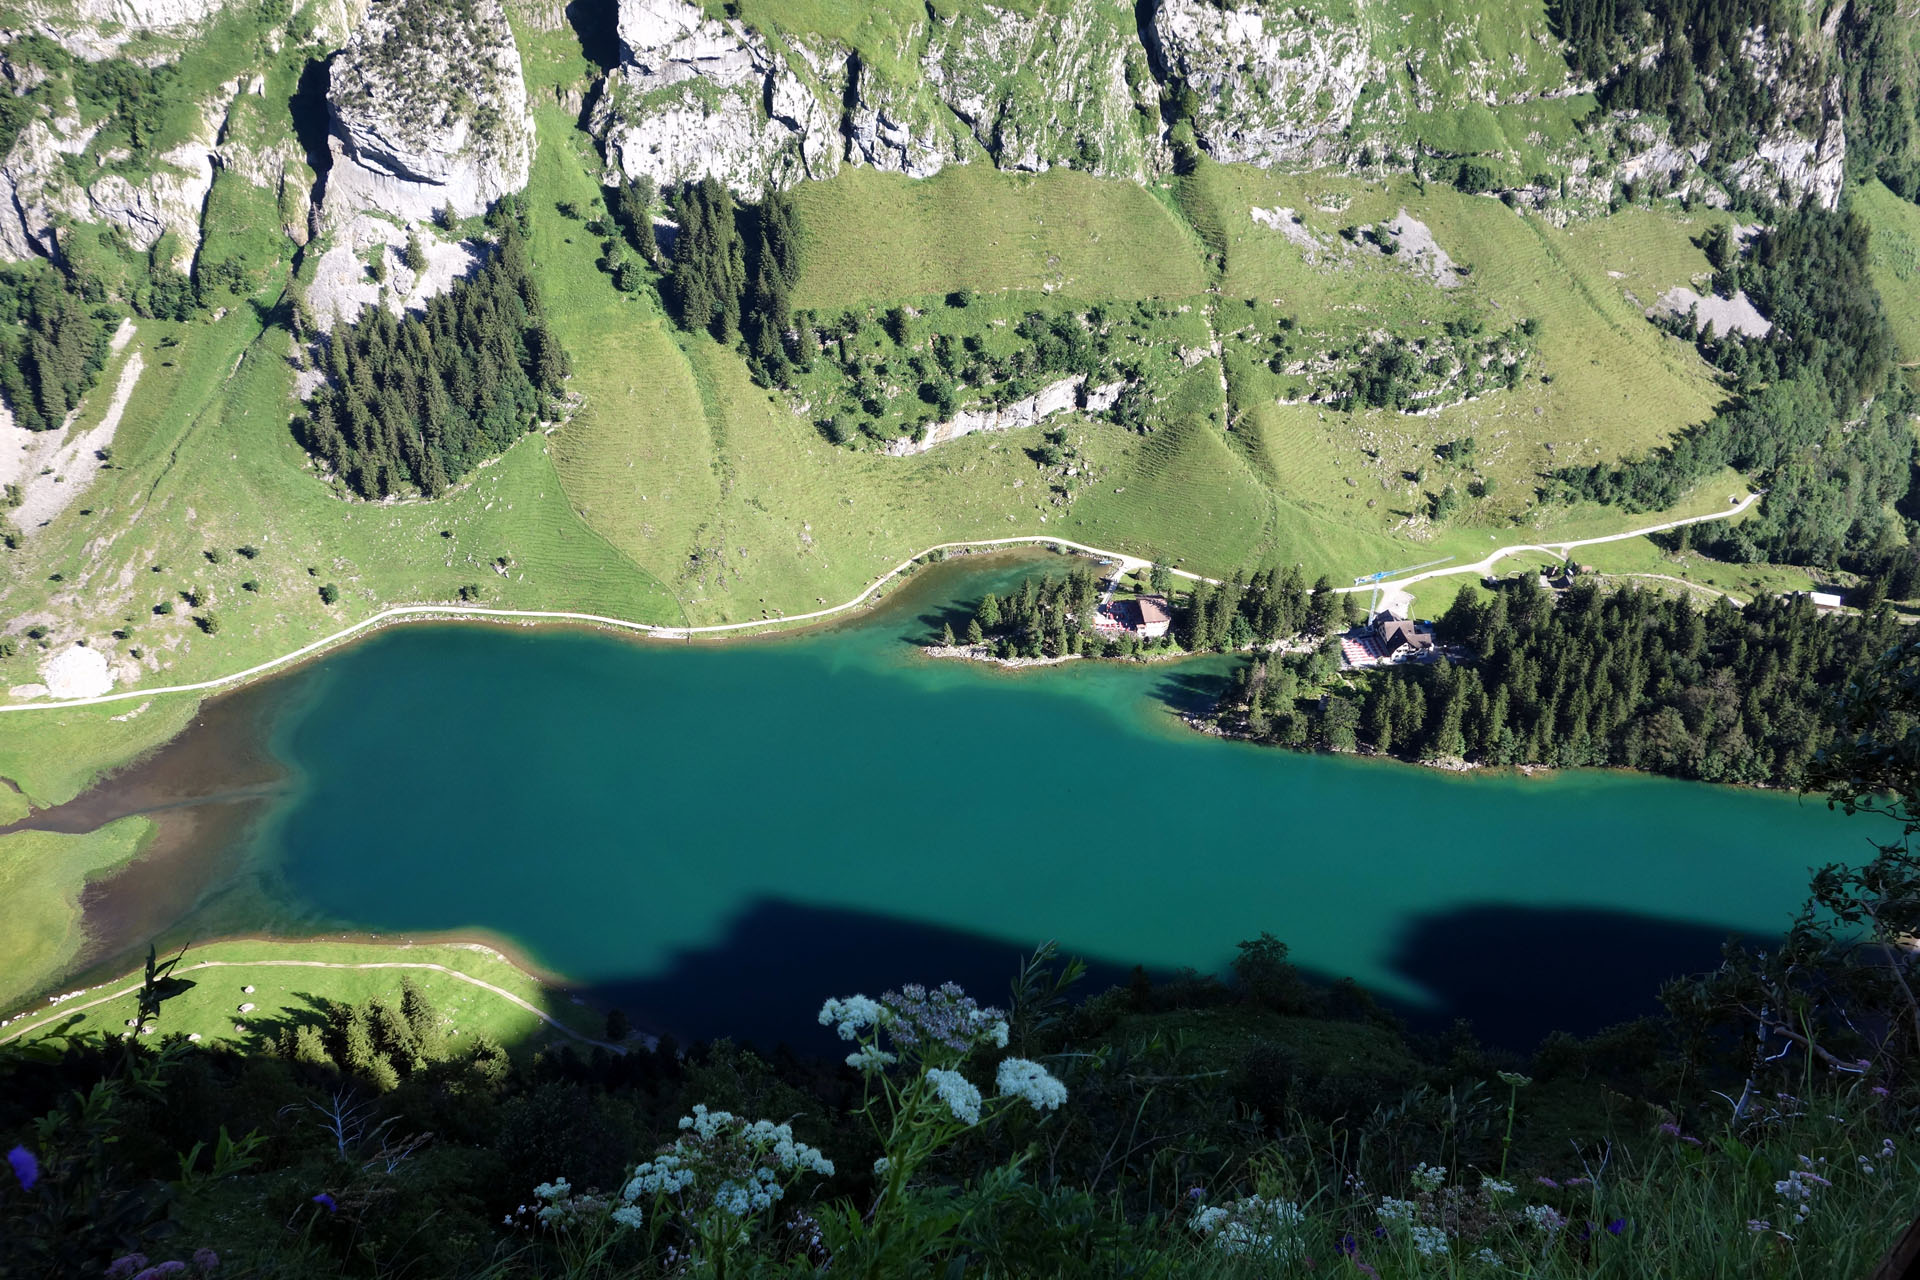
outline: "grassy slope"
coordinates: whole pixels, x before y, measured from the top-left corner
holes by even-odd
[[[1636,455],[1711,414],[1720,392],[1691,348],[1663,336],[1642,317],[1640,304],[1707,267],[1691,240],[1701,227],[1669,212],[1629,211],[1612,220],[1561,231],[1489,199],[1461,196],[1443,185],[1364,181],[1324,175],[1278,175],[1245,168],[1206,168],[1201,183],[1225,231],[1229,258],[1222,294],[1274,303],[1335,340],[1384,329],[1415,335],[1456,314],[1478,314],[1492,331],[1532,317],[1543,325],[1522,386],[1427,417],[1256,401],[1245,405],[1253,458],[1283,498],[1322,518],[1379,535],[1399,530],[1438,488],[1480,475],[1495,481],[1494,493],[1438,532],[1420,531],[1421,545],[1477,558],[1494,536],[1582,537],[1619,529],[1619,514],[1595,508],[1533,509],[1538,477],[1555,466]],[[1463,286],[1444,291],[1391,257],[1347,248],[1338,231],[1391,219],[1403,208],[1428,226],[1440,247],[1473,271]],[[1286,235],[1252,221],[1253,208],[1293,208],[1321,244],[1315,264]],[[1438,464],[1435,445],[1472,435],[1480,446],[1472,471]],[[1725,480],[1703,486],[1679,514],[1701,514],[1726,504]],[[1424,467],[1420,486],[1405,477]]]
[[[998,173],[985,166],[951,167],[922,182],[861,168],[850,169],[829,182],[808,184],[795,193],[805,235],[805,271],[794,297],[794,306],[828,309],[969,287],[977,291],[1046,290],[1089,299],[1175,298],[1201,293],[1208,281],[1189,236],[1163,204],[1138,185],[1063,169],[1037,175]]]
[[[1872,229],[1871,273],[1884,305],[1911,379],[1920,363],[1920,206],[1901,199],[1877,180],[1850,189],[1854,208],[1868,221]]]
[[[0,839],[0,901],[7,902],[7,925],[0,933],[0,1004],[26,997],[54,979],[79,950],[83,940],[74,926],[79,896],[88,879],[133,858],[152,827],[144,818],[128,818],[84,835],[64,835],[25,831]]]
[[[315,1020],[328,1003],[360,1003],[375,995],[397,1001],[403,975],[413,978],[462,1039],[486,1036],[514,1049],[571,1039],[508,1000],[456,977],[423,968],[356,969],[300,967],[253,963],[260,961],[315,961],[325,964],[437,964],[480,979],[522,998],[583,1038],[600,1038],[605,1020],[486,948],[448,943],[394,945],[315,940],[294,943],[258,940],[234,940],[197,946],[188,951],[177,972],[188,986],[163,1002],[157,1034],[198,1034],[207,1040],[254,1046],[275,1035],[280,1025]],[[78,1030],[121,1034],[137,1012],[137,995],[123,995],[79,1014]],[[137,972],[90,990],[102,996],[139,980]],[[8,1037],[28,1028],[17,1025],[0,1034]],[[244,1015],[237,1011],[241,1002],[256,1006]],[[221,962],[219,967],[196,968],[210,961]],[[91,995],[70,1003],[75,1006],[92,1000]]]

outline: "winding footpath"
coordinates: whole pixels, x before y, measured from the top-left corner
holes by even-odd
[[[444,974],[482,989],[507,1001],[529,1013],[546,1025],[586,1045],[624,1054],[627,1049],[611,1043],[592,1039],[570,1028],[527,1000],[501,987],[453,968],[436,963],[395,961],[358,963],[311,961],[283,959],[263,959],[251,961],[212,960],[198,962],[173,971],[179,975],[212,968],[253,968],[284,967],[347,970],[430,970]],[[143,985],[143,979],[80,1003],[62,1003],[53,1007],[46,1016],[0,1035],[1,1045],[38,1029],[62,1022],[73,1014],[124,998],[139,991]]]
[[[1147,568],[1153,561],[1048,535],[1029,535],[1003,538],[936,544],[899,563],[848,602],[807,613],[742,622],[691,627],[662,626],[602,615],[567,611],[495,609],[455,604],[420,604],[393,606],[312,643],[239,672],[189,684],[140,688],[88,697],[0,705],[0,714],[93,706],[164,695],[213,692],[236,685],[331,648],[363,632],[397,620],[498,618],[511,620],[576,622],[613,628],[656,639],[680,640],[748,631],[763,631],[830,618],[863,606],[885,586],[934,553],[1038,544],[1071,550],[1119,564],[1121,573]],[[1488,575],[1497,561],[1509,555],[1530,552],[1564,555],[1575,548],[1628,540],[1689,525],[1728,519],[1744,513],[1764,495],[1755,492],[1723,511],[1661,523],[1621,533],[1571,541],[1505,546],[1474,563],[1431,570],[1403,578],[1333,589],[1340,594],[1374,591],[1382,587],[1405,588],[1423,581],[1456,574]],[[1218,585],[1219,580],[1172,568],[1175,577]]]

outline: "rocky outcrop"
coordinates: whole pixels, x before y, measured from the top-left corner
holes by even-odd
[[[952,163],[965,163],[978,154],[970,131],[938,101],[924,83],[908,85],[895,83],[857,58],[848,58],[846,102],[847,161],[916,178],[930,177]]]
[[[1074,376],[1051,383],[1025,398],[1003,407],[961,411],[950,420],[930,426],[920,440],[902,436],[885,446],[885,454],[901,458],[925,452],[939,445],[975,432],[1015,430],[1034,426],[1053,416],[1078,409],[1090,413],[1104,412],[1114,406],[1125,384],[1117,382],[1089,388],[1084,377]]]
[[[423,310],[428,300],[477,271],[485,263],[486,244],[476,241],[440,239],[430,227],[402,228],[387,219],[363,214],[333,228],[330,245],[320,258],[303,296],[307,310],[320,332],[330,332],[336,323],[353,323],[367,307],[384,306],[394,315]],[[411,233],[427,259],[423,269],[416,271],[408,265],[406,251]],[[382,265],[382,279],[376,279],[370,265],[377,257]]]
[[[47,36],[75,56],[97,61],[114,56],[129,42],[141,36],[189,36],[223,9],[232,0],[26,0],[6,24],[25,26]]]
[[[1238,0],[1220,6],[1205,0],[1162,0],[1144,32],[1164,73],[1191,90],[1192,126],[1199,144],[1218,161],[1272,165],[1324,159],[1338,149],[1364,88],[1386,76],[1385,68],[1371,53],[1372,38],[1363,21],[1340,27],[1290,9]]]
[[[477,215],[500,197],[526,186],[533,152],[533,129],[518,51],[499,0],[472,0],[458,5],[432,0],[376,0],[331,68],[329,91],[331,168],[324,197],[328,220],[338,222],[362,211],[377,210],[402,219],[421,219],[448,205],[460,216]]]
[[[969,126],[975,139],[1000,168],[1033,172],[1066,165],[1115,176],[1141,178],[1160,168],[1158,87],[1138,37],[1133,5],[1112,0],[1082,0],[1059,11],[1027,16],[989,6],[967,11],[934,28],[922,64],[923,75],[941,101]]]
[[[200,125],[194,136],[162,155],[150,174],[121,172],[120,163],[135,158],[120,152],[98,157],[99,177],[85,183],[75,178],[66,157],[86,154],[94,131],[80,125],[77,106],[69,99],[60,113],[28,123],[0,165],[0,257],[13,262],[32,256],[59,257],[57,225],[69,221],[117,225],[132,244],[146,250],[170,232],[178,238],[174,266],[186,269],[200,240],[200,219],[213,178],[219,136],[242,81],[222,85],[219,96],[203,104]]]
[[[769,187],[785,187],[803,179],[828,177],[837,170],[843,147],[837,116],[822,103],[833,99],[820,78],[844,75],[844,61],[814,61],[737,21],[717,21],[683,0],[622,0],[617,21],[624,61],[610,74],[592,125],[603,139],[609,164],[628,177],[647,176],[662,184],[677,184],[711,176],[747,198],[756,198]]]

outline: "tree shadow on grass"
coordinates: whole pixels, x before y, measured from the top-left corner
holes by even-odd
[[[244,1028],[242,1044],[247,1053],[275,1052],[279,1046],[283,1033],[296,1034],[301,1027],[310,1026],[325,1034],[340,1003],[328,997],[304,991],[296,991],[289,994],[299,1005],[285,1005],[272,1009],[234,1015],[234,1026]]]

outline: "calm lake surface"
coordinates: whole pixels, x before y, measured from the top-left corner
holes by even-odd
[[[926,659],[915,649],[949,609],[1036,568],[1004,561],[931,571],[860,623],[786,640],[710,646],[645,644],[589,633],[465,626],[399,628],[242,695],[260,740],[289,775],[201,866],[173,931],[482,931],[508,939],[531,960],[622,1005],[639,1024],[686,1036],[801,1037],[825,995],[954,977],[998,999],[1021,954],[1049,938],[1116,978],[1131,967],[1223,969],[1237,941],[1271,931],[1315,974],[1352,977],[1425,1017],[1472,1016],[1486,1034],[1524,1046],[1550,1027],[1586,1030],[1647,1009],[1663,976],[1711,966],[1729,932],[1777,933],[1804,899],[1809,865],[1867,854],[1868,823],[1792,797],[1617,774],[1460,776],[1386,763],[1308,756],[1210,739],[1180,725],[1175,708],[1203,704],[1231,666],[1227,658],[1161,666],[1081,663],[1016,673]],[[193,729],[169,751],[212,751]]]

